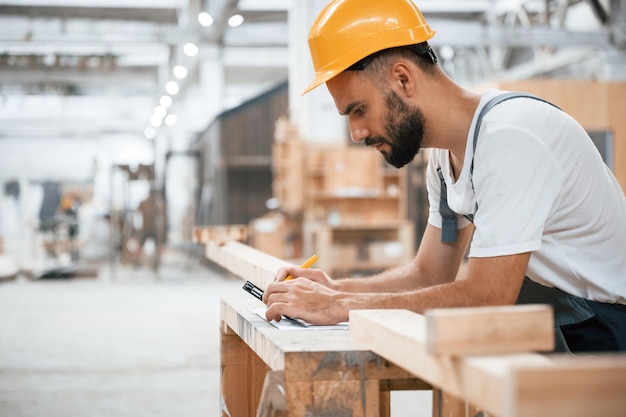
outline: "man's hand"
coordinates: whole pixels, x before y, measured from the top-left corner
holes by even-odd
[[[343,308],[343,304],[340,300],[345,295],[333,289],[333,280],[320,269],[282,268],[276,275],[276,281],[268,286],[264,294],[263,300],[267,305],[266,319],[279,321],[282,315],[299,318],[314,324],[334,324],[347,320],[348,310]],[[297,278],[287,281],[283,279],[290,274]]]
[[[336,289],[336,282],[320,269],[293,267],[285,267],[278,270],[274,278],[274,282],[280,282],[285,280],[290,275],[295,278],[304,277],[332,289]]]

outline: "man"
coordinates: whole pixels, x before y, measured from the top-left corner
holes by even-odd
[[[410,162],[421,148],[433,148],[427,169],[430,216],[417,255],[411,263],[365,279],[334,280],[319,269],[282,268],[264,294],[268,319],[280,319],[281,315],[295,316],[321,325],[347,320],[350,309],[391,308],[423,312],[429,308],[501,305],[520,303],[551,303],[555,309],[557,350],[574,351],[626,350],[626,200],[623,192],[582,127],[557,107],[533,98],[513,98],[496,105],[478,120],[481,109],[501,92],[492,90],[482,96],[463,89],[444,74],[427,42],[434,34],[411,0],[334,0],[320,13],[309,34],[309,46],[317,75],[305,93],[325,82],[340,114],[347,116],[353,140],[379,150],[389,163],[399,168]],[[460,264],[470,242],[468,269],[464,278],[454,281]],[[289,273],[298,278],[282,282]]]

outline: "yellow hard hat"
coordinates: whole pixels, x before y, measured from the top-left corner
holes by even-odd
[[[309,32],[308,42],[315,73],[315,78],[302,94],[306,93],[341,73],[355,63],[374,53],[388,48],[418,44],[431,39],[435,33],[429,26],[420,11],[412,0],[332,0],[318,15]]]

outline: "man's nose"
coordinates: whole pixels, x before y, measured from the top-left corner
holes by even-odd
[[[365,139],[369,134],[368,130],[364,128],[351,128],[351,138],[353,142],[358,143]]]

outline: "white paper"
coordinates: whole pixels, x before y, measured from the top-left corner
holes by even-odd
[[[335,325],[315,325],[300,319],[289,319],[284,317],[278,322],[273,320],[269,323],[281,330],[349,330],[349,322],[342,322]],[[250,310],[264,319],[266,319],[266,306],[262,306],[258,307],[251,307]]]

